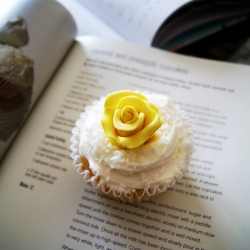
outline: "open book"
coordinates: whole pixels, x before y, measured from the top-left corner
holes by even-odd
[[[30,36],[29,44],[34,54],[23,48],[22,52],[34,61],[34,73],[35,84],[40,81],[49,82],[1,163],[0,174],[0,248],[8,250],[17,249],[127,249],[131,250],[148,249],[248,249],[250,244],[249,234],[250,230],[250,205],[248,196],[250,171],[248,152],[250,119],[248,113],[250,84],[250,66],[216,62],[183,56],[142,45],[112,39],[91,37],[78,37],[73,43],[74,23],[63,8],[53,1],[33,1],[31,7],[10,12],[26,20]],[[176,185],[152,201],[135,204],[128,204],[115,201],[101,194],[86,183],[73,166],[69,150],[71,130],[83,109],[100,97],[121,89],[158,91],[169,96],[189,115],[194,133],[195,151],[187,173]],[[57,55],[60,62],[68,50],[68,52],[61,64],[52,63]],[[56,24],[53,10],[58,13],[59,22]],[[46,12],[45,24],[41,25],[41,21]],[[41,12],[40,22],[34,23],[38,18]],[[32,91],[31,100],[37,92]],[[41,51],[41,57],[34,57]],[[40,74],[37,69],[43,69]],[[60,31],[66,34],[55,33]]]
[[[67,11],[59,4],[53,0],[49,0],[45,3],[39,3],[35,0],[26,0],[24,1],[2,2],[0,6],[1,14],[0,32],[1,58],[0,64],[3,69],[0,73],[0,117],[2,121],[0,128],[0,160],[9,146],[26,117],[56,69],[72,44],[76,35],[91,35],[116,38],[149,45],[174,51],[219,30],[232,23],[238,23],[248,17],[250,13],[249,3],[245,2],[223,1],[189,1],[185,0],[171,1],[146,0],[138,1],[111,1],[57,0],[69,9]],[[11,91],[19,91],[25,89],[22,94],[18,94],[5,97],[4,88],[9,91],[10,85],[6,81],[18,82]],[[8,69],[4,71],[7,57],[12,57],[13,67],[18,68],[15,73],[10,73]],[[18,63],[17,54],[26,62]],[[19,44],[13,44],[12,40],[18,40]],[[67,12],[71,12],[73,19]],[[15,78],[15,74],[20,76]]]
[[[130,41],[142,43],[143,44],[174,51],[178,50],[194,42],[243,21],[249,17],[250,11],[249,9],[250,5],[247,1],[217,0],[204,0],[200,1],[194,0],[176,0],[172,1],[168,0],[163,1],[155,0],[140,0],[136,1],[130,0],[97,0],[93,1],[85,0],[58,0],[69,9],[75,19],[78,29],[78,35],[84,35],[88,34],[101,35],[113,37],[119,37]]]

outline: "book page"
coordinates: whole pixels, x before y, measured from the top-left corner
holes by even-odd
[[[250,71],[248,66],[214,62],[187,57],[125,42],[98,38],[85,37],[77,42],[22,130],[1,166],[0,173],[0,247],[7,250],[18,249],[75,249],[135,250],[152,249],[169,250],[192,249],[196,250],[225,249],[248,249],[250,242],[249,236],[250,226],[248,191],[250,187],[248,179],[250,175],[248,151],[250,118],[248,114],[249,100],[248,96]],[[187,172],[182,179],[177,181],[176,185],[151,201],[132,204],[128,204],[113,200],[104,195],[85,182],[82,176],[78,174],[70,158],[70,144],[71,130],[84,108],[100,97],[120,89],[143,90],[155,91],[167,95],[185,110],[190,119],[194,135],[194,153]]]
[[[15,0],[11,1],[0,1],[0,14],[1,18],[0,25],[0,61],[1,65],[0,76],[1,79],[0,94],[0,159],[11,142],[31,109],[68,50],[73,42],[76,30],[74,22],[68,11],[57,2],[48,0],[44,1],[34,0],[28,0],[22,1]],[[14,70],[8,71],[10,63]]]
[[[93,36],[98,36],[107,38],[124,39],[121,35],[114,30],[97,16],[93,13],[77,0],[56,0],[59,2],[69,11],[74,19],[75,23],[76,23],[77,31],[76,35],[79,36],[86,36],[84,35]]]
[[[175,11],[183,5],[191,1],[183,0],[168,1],[148,0],[139,0],[135,1],[131,0],[101,0],[95,1],[81,0],[77,0],[82,4],[88,8],[97,16],[105,22],[117,32],[121,34],[126,40],[143,44],[150,45],[152,41],[155,34],[160,27],[163,22]]]

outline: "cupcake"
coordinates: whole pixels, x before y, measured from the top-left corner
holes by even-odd
[[[25,46],[29,43],[29,36],[26,22],[23,18],[15,16],[16,17],[11,17],[6,20],[1,20],[1,24],[5,24],[1,26],[0,27],[0,43],[3,44],[7,44],[14,47],[19,48]]]
[[[32,87],[34,79],[33,61],[23,54],[21,50],[8,45],[0,45],[0,100],[6,100],[11,99],[24,90],[28,89],[28,88]]]
[[[23,51],[19,48],[28,45],[29,39],[27,25],[24,19],[19,17],[12,17],[2,21],[0,27],[0,141],[6,142],[18,129],[23,121],[26,114],[27,114],[31,102],[32,90],[34,78],[33,60],[24,55]]]
[[[144,92],[124,90],[109,94],[106,98],[102,97],[86,108],[77,121],[75,126],[72,130],[71,144],[70,148],[74,166],[77,168],[78,173],[82,175],[85,181],[91,183],[93,187],[113,198],[125,202],[137,202],[146,201],[164,192],[175,184],[176,180],[182,178],[183,174],[186,170],[193,151],[192,136],[189,123],[184,111],[180,110],[178,106],[169,98],[163,95],[149,92]]]

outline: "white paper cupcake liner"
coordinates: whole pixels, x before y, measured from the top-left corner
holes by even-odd
[[[185,170],[177,172],[176,175],[168,179],[163,185],[157,186],[151,188],[137,189],[133,189],[129,192],[125,191],[121,186],[118,190],[113,187],[109,187],[109,183],[106,182],[100,183],[100,178],[94,175],[93,175],[92,171],[82,169],[83,164],[80,158],[78,150],[79,142],[77,139],[80,138],[76,135],[71,137],[71,144],[70,148],[72,152],[71,157],[73,160],[73,165],[77,168],[77,172],[82,175],[84,180],[92,185],[92,186],[106,195],[120,201],[125,202],[134,203],[138,203],[152,199],[164,192],[169,188],[173,187],[177,180],[181,179]],[[74,133],[75,129],[72,132]]]
[[[5,100],[6,100],[10,99],[14,97],[19,93],[20,93],[20,89],[15,85],[11,83],[7,80],[3,78],[0,78],[0,99]]]

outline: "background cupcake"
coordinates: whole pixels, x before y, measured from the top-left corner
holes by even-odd
[[[6,142],[10,137],[20,126],[29,108],[31,101],[32,91],[34,80],[34,75],[33,60],[26,56],[20,48],[28,44],[29,40],[27,25],[24,19],[19,17],[11,17],[5,21],[2,27],[0,27],[0,141]]]

